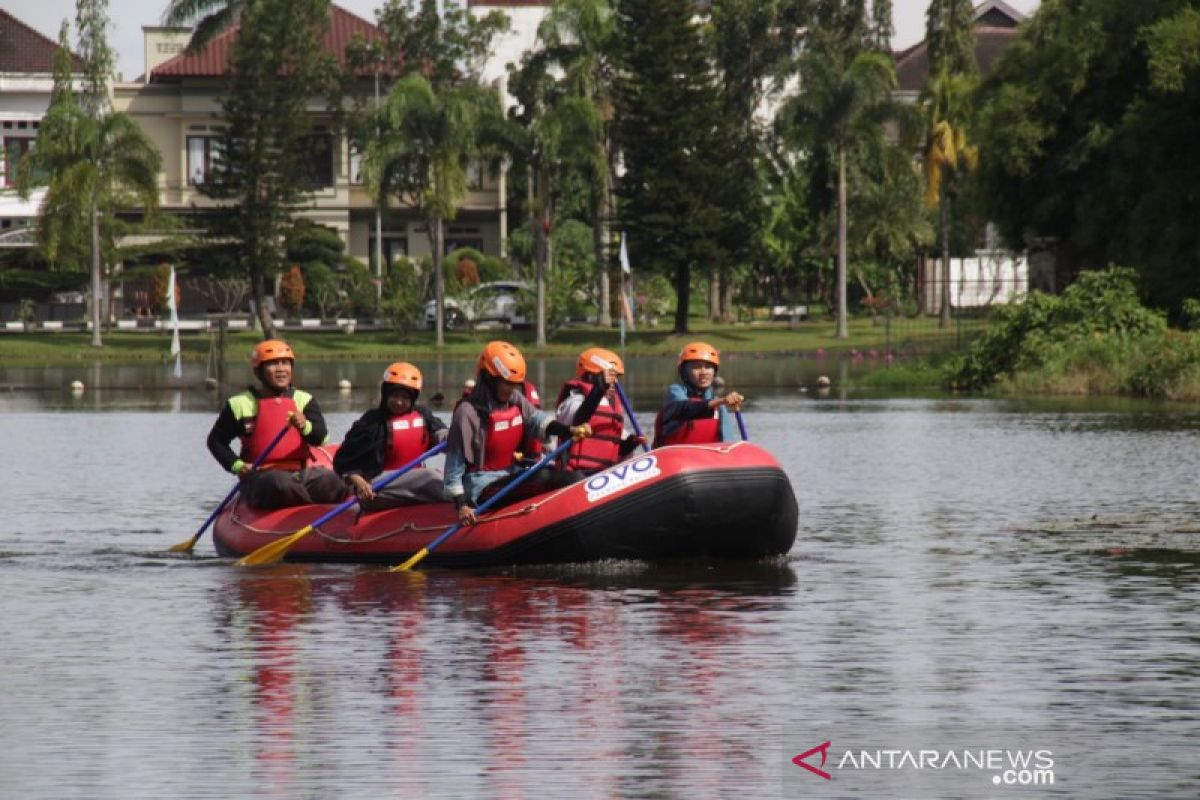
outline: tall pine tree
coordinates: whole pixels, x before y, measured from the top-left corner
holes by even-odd
[[[632,262],[672,277],[677,296],[674,332],[687,333],[692,269],[705,264],[713,253],[722,218],[712,195],[717,173],[719,99],[691,0],[626,0],[619,5],[619,34],[622,71],[618,82],[619,130],[625,169],[618,193],[621,204],[618,217],[627,235]]]
[[[210,233],[219,239],[235,241],[242,270],[250,281],[253,300],[265,337],[274,338],[276,328],[265,305],[264,282],[278,273],[282,263],[284,234],[291,224],[291,214],[313,187],[304,177],[313,174],[313,144],[309,103],[322,94],[331,67],[319,44],[328,21],[328,0],[251,0],[245,5],[230,62],[229,88],[222,102],[222,119],[226,126],[220,139],[220,156],[201,189],[207,196],[228,201],[210,227]]]

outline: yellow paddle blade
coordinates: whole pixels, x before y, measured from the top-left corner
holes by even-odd
[[[389,572],[394,572],[409,571],[414,566],[426,557],[429,553],[428,549],[422,548],[405,562],[395,567],[390,568]]]
[[[261,547],[240,559],[235,563],[239,566],[261,566],[275,563],[282,559],[287,553],[299,540],[312,531],[313,527],[309,525],[289,535]]]
[[[191,553],[199,538],[199,534],[197,534],[184,541],[170,547],[168,552],[176,552]]]

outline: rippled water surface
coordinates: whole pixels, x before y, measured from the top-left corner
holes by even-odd
[[[567,798],[935,796],[1195,797],[1200,786],[1200,634],[1196,623],[1200,602],[1200,412],[1189,407],[821,397],[780,390],[759,395],[746,417],[750,435],[773,452],[791,476],[801,510],[797,543],[788,557],[763,563],[626,563],[404,575],[364,566],[288,566],[246,571],[214,556],[207,536],[191,558],[164,555],[165,548],[190,536],[230,485],[202,447],[213,416],[202,394],[125,396],[91,404],[56,393],[0,395],[0,432],[9,449],[0,537],[0,798]],[[841,771],[828,784],[790,761],[810,746],[886,730],[891,742],[916,749],[961,730],[979,745],[1054,748],[1057,783],[1032,790],[992,785],[986,772],[974,783],[939,784],[914,773],[894,773],[881,788],[861,789]],[[355,414],[330,399],[330,430],[344,433]],[[653,400],[638,409],[649,422]]]

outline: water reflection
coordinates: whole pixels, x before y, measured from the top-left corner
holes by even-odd
[[[269,797],[306,796],[331,779],[328,756],[313,764],[313,745],[341,729],[337,751],[386,754],[389,787],[405,796],[540,797],[538,787],[575,785],[571,796],[607,798],[678,793],[710,796],[741,770],[761,771],[763,754],[746,745],[768,735],[761,720],[727,718],[728,699],[751,693],[763,673],[785,673],[784,656],[763,627],[765,609],[780,610],[797,577],[787,561],[742,566],[706,582],[704,564],[658,570],[648,565],[579,567],[562,576],[440,572],[399,575],[372,569],[334,570],[297,565],[258,571],[230,571],[217,616],[218,633],[243,654],[250,694],[227,693],[248,705],[234,714],[252,720],[247,743],[253,778]],[[347,718],[363,706],[387,710],[371,727]],[[755,651],[753,671],[729,660],[729,651]],[[446,770],[458,753],[472,761],[466,770]],[[643,646],[650,638],[661,644],[651,651]],[[426,763],[441,763],[441,769],[426,771]]]

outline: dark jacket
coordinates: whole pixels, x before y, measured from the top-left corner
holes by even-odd
[[[391,414],[386,408],[378,407],[365,412],[352,426],[334,456],[333,465],[336,472],[343,477],[358,474],[369,480],[381,473],[391,444],[391,436],[388,424]],[[425,406],[417,403],[414,408],[422,417],[431,442],[437,442],[445,437],[438,437],[438,432],[446,429],[446,425]]]

